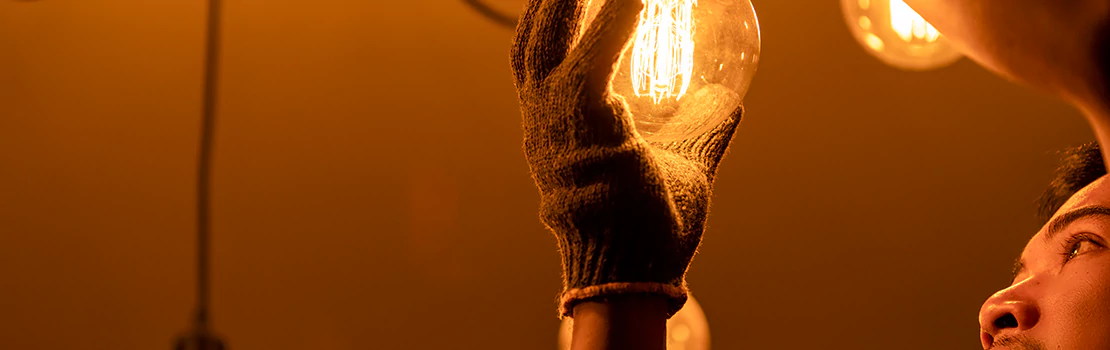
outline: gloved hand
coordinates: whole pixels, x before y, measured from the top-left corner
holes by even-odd
[[[647,142],[636,131],[624,100],[609,89],[615,65],[635,30],[642,0],[608,0],[588,29],[572,48],[582,11],[578,0],[531,0],[519,24],[511,54],[514,76],[523,115],[525,155],[541,196],[541,221],[555,234],[561,252],[564,282],[559,308],[560,316],[570,316],[576,302],[622,294],[653,294],[669,297],[669,316],[680,310],[688,295],[684,275],[700,243],[704,229],[714,176],[743,113],[738,107],[730,117],[709,132],[687,140],[664,143]],[[682,98],[689,105],[707,104],[715,98],[713,86],[702,93]],[[705,113],[697,108],[679,108],[680,113]]]

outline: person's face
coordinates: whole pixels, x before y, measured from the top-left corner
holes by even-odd
[[[1110,349],[1110,247],[1110,179],[1104,176],[1071,197],[1027,244],[1015,269],[1016,275],[1011,285],[990,297],[982,306],[979,316],[984,349]]]

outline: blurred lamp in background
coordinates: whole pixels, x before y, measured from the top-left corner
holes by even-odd
[[[756,14],[750,0],[642,0],[644,5],[636,32],[618,65],[611,89],[628,103],[639,134],[649,141],[664,142],[680,140],[702,134],[716,126],[740,106],[755,73],[759,61],[761,38]],[[581,37],[606,0],[582,0],[585,4]]]
[[[667,350],[710,350],[709,328],[706,317],[702,309],[692,295],[691,295],[682,309],[667,321]],[[573,319],[565,318],[561,324],[558,339],[558,350],[568,350],[570,346]]]
[[[906,70],[929,70],[949,65],[961,58],[962,54],[955,49],[947,39],[902,0],[841,0],[842,11],[854,37],[867,51],[889,65]]]

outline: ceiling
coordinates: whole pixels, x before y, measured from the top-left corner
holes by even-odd
[[[213,319],[234,349],[553,349],[558,324],[554,299],[561,286],[556,243],[537,218],[538,195],[521,152],[520,118],[507,60],[512,34],[453,0],[347,1],[240,0],[227,2],[214,186]],[[763,32],[762,64],[746,100],[747,115],[719,174],[706,240],[689,274],[690,286],[708,315],[715,349],[925,349],[978,347],[976,313],[985,297],[1007,284],[1011,261],[1038,226],[1033,201],[1048,182],[1058,149],[1093,139],[1081,117],[1065,105],[996,77],[968,61],[924,74],[896,70],[867,55],[850,36],[835,1],[755,1]],[[43,0],[36,2],[0,1],[0,277],[0,339],[17,349],[160,349],[187,326],[193,298],[193,183],[200,110],[204,6],[203,1]],[[507,0],[495,6],[520,8]]]

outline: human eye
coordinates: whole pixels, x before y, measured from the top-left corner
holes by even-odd
[[[1079,256],[1093,250],[1105,248],[1105,245],[1093,235],[1089,233],[1081,233],[1070,236],[1064,243],[1062,255],[1064,258],[1064,264]]]

